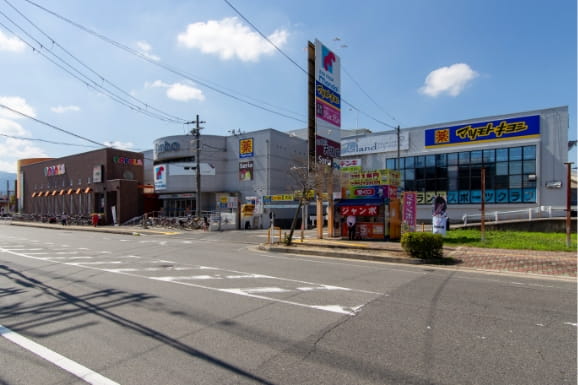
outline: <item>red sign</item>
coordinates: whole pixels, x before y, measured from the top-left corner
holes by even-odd
[[[367,205],[363,206],[340,206],[340,214],[343,216],[347,216],[351,215],[356,216],[377,216],[378,212],[378,205]]]

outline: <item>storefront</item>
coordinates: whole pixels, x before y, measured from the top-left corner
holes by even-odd
[[[382,168],[396,170],[400,172],[400,191],[416,191],[417,209],[417,219],[421,221],[431,221],[431,208],[434,198],[441,195],[447,202],[447,213],[450,219],[457,222],[467,213],[479,213],[482,197],[482,178],[484,174],[486,211],[491,212],[546,207],[563,207],[566,199],[564,185],[566,172],[564,164],[567,160],[568,107],[553,108],[403,129],[397,134],[392,132],[346,137],[342,139],[342,160],[363,170]]]
[[[51,218],[56,217],[64,213],[68,216],[90,217],[94,213],[100,214],[104,224],[119,224],[142,214],[143,188],[143,154],[107,148],[62,158],[43,160],[22,165],[19,170],[19,180],[20,190],[19,203],[22,213]]]

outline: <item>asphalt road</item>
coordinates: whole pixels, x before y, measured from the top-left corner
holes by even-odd
[[[198,232],[177,236],[136,236],[1,226],[0,237],[0,384],[200,384],[576,384],[576,286],[574,282],[457,271],[448,269],[307,257],[257,251],[255,245],[263,233],[247,232],[208,233]]]

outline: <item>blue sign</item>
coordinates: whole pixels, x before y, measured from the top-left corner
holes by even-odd
[[[508,140],[522,138],[538,137],[540,134],[540,115],[533,116],[505,119],[488,122],[470,124],[466,125],[428,129],[425,132],[425,148],[431,148],[445,146],[471,144],[492,141]]]

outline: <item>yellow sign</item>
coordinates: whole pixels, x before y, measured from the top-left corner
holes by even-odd
[[[400,173],[394,170],[385,169],[381,170],[378,170],[363,172],[344,173],[344,187],[363,186],[390,185],[393,186],[399,186],[400,182]]]
[[[293,201],[294,199],[294,195],[292,194],[279,194],[275,195],[272,195],[271,198],[272,201]]]

